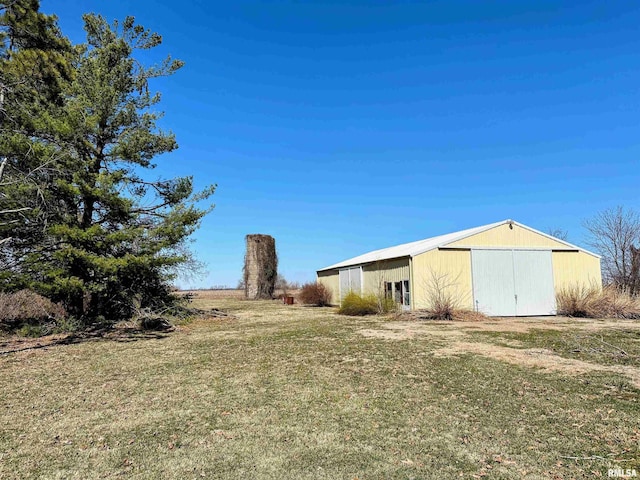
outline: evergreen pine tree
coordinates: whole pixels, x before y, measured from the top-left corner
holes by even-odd
[[[136,51],[152,49],[160,45],[162,37],[136,24],[132,16],[110,25],[101,15],[84,15],[87,43],[74,47],[70,73],[63,72],[52,62],[58,73],[54,81],[43,80],[59,90],[58,96],[47,93],[37,98],[44,106],[42,118],[33,124],[18,118],[21,128],[30,129],[33,147],[47,157],[44,220],[36,240],[25,249],[12,240],[3,257],[4,262],[19,262],[3,276],[4,289],[24,284],[64,304],[71,314],[90,321],[99,317],[114,319],[129,317],[137,306],[159,308],[172,301],[169,288],[178,268],[190,259],[186,242],[209,209],[196,206],[213,194],[214,186],[194,194],[192,177],[150,180],[144,173],[153,168],[155,156],[175,150],[177,145],[173,133],[161,131],[155,124],[162,114],[153,111],[161,96],[150,92],[149,81],[157,77],[174,74],[183,64],[168,57],[160,65],[145,67],[135,57]],[[24,191],[5,190],[5,200],[24,201]]]

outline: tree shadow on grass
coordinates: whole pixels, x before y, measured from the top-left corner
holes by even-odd
[[[79,332],[60,334],[56,334],[34,338],[28,338],[12,335],[0,340],[0,356],[13,353],[30,350],[44,349],[52,347],[85,343],[90,342],[108,341],[122,343],[126,343],[147,340],[161,340],[169,337],[174,328],[161,331],[146,330],[139,328],[124,326],[111,325],[107,326],[92,327]]]

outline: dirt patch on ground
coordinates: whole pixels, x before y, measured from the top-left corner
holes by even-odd
[[[550,350],[539,348],[524,349],[521,341],[504,339],[501,345],[484,342],[469,334],[480,331],[489,332],[526,333],[532,330],[575,330],[587,333],[617,329],[640,330],[640,322],[629,320],[608,320],[576,319],[561,317],[546,318],[493,318],[486,321],[473,323],[461,322],[436,322],[396,321],[382,324],[377,328],[362,329],[356,332],[365,337],[385,339],[395,341],[407,340],[422,337],[435,337],[439,340],[444,340],[450,344],[433,352],[437,356],[452,356],[470,353],[518,365],[540,369],[545,372],[557,372],[568,375],[578,375],[591,372],[607,372],[621,374],[629,378],[635,387],[640,388],[640,368],[626,365],[603,365],[580,360],[561,357]]]
[[[569,359],[556,355],[552,351],[545,349],[521,349],[498,346],[491,344],[471,342],[455,342],[451,345],[434,351],[435,356],[444,357],[470,353],[480,355],[513,364],[542,369],[546,372],[559,372],[570,375],[577,375],[592,372],[608,372],[621,374],[627,376],[636,387],[640,389],[640,368],[629,366],[611,366],[596,364],[579,360]]]
[[[472,331],[484,331],[507,332],[526,333],[531,329],[562,329],[560,325],[551,324],[544,321],[527,322],[517,319],[510,321],[506,319],[492,319],[487,321],[470,323],[466,322],[444,321],[393,321],[380,325],[380,329],[367,329],[359,330],[359,333],[366,337],[382,338],[394,340],[406,340],[422,335],[444,337],[457,339]]]
[[[359,330],[361,334],[368,337],[386,338],[399,340],[412,338],[417,335],[432,335],[458,337],[468,332],[479,331],[515,333],[527,333],[532,330],[554,330],[575,329],[590,332],[611,329],[629,329],[640,330],[640,323],[636,320],[608,320],[578,319],[563,317],[523,317],[518,318],[492,318],[485,321],[475,322],[437,321],[394,321],[383,324],[380,329]]]
[[[499,319],[492,319],[485,322],[480,322],[472,324],[465,324],[460,326],[466,330],[475,331],[507,332],[516,333],[528,333],[531,329],[550,330],[560,330],[569,326],[568,323],[554,319],[530,319],[508,318],[503,318]]]
[[[600,319],[593,319],[562,317],[517,317],[515,318],[493,318],[487,321],[470,324],[460,324],[460,327],[468,330],[523,333],[527,333],[531,330],[556,330],[573,329],[593,332],[608,329],[635,329],[640,330],[640,324],[637,320],[611,319],[604,320]]]

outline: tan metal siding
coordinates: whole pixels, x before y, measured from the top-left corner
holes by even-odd
[[[328,270],[330,271],[317,272],[317,281],[322,284],[331,291],[331,303],[335,305],[340,304],[339,285],[339,270]]]
[[[363,276],[364,278],[363,293],[384,294],[384,282],[394,282],[410,279],[409,258],[399,259],[389,260],[368,264],[363,266]]]
[[[469,250],[433,250],[413,257],[413,305],[415,309],[429,308],[429,292],[433,290],[434,278],[439,279],[439,283],[443,286],[445,292],[451,294],[459,303],[461,308],[473,309],[473,298],[471,268],[471,255]]]
[[[448,285],[445,290],[451,293],[453,297],[458,299],[463,308],[474,309],[473,298],[471,260],[471,250],[433,250],[413,258],[413,293],[414,309],[428,308],[428,293],[433,283],[433,275],[444,279],[442,283]],[[601,287],[602,283],[600,267],[600,259],[584,252],[566,251],[552,251],[554,282],[556,292],[565,287],[573,285],[594,285]]]
[[[554,251],[552,254],[555,288],[557,293],[563,288],[574,286],[589,286],[593,285],[599,288],[602,288],[602,281],[600,259],[583,252],[572,252]]]
[[[512,247],[535,248],[568,248],[565,244],[514,224],[511,230],[507,224],[503,224],[481,233],[447,244],[447,247],[455,246],[478,247]]]

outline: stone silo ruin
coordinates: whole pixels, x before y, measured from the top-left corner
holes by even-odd
[[[277,263],[278,263],[274,238],[268,235],[258,234],[250,234],[246,236],[246,248],[244,268],[244,274],[245,296],[248,299],[271,299],[273,295],[274,291],[277,274]]]

